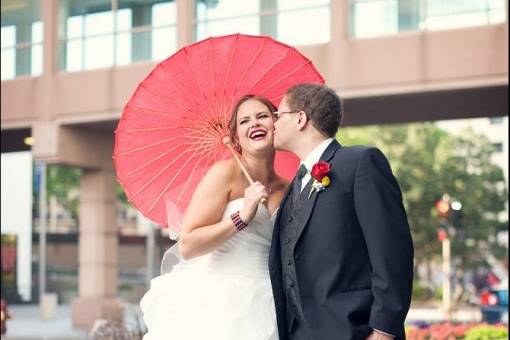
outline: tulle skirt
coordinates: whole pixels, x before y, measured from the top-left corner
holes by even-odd
[[[171,272],[154,278],[151,282],[151,286],[140,302],[148,332],[143,340],[278,340],[274,302],[268,273],[243,274],[221,271],[216,271],[207,264],[206,259],[198,259],[177,264]]]

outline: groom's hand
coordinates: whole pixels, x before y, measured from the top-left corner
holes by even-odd
[[[394,338],[394,337],[380,332],[376,330],[374,330],[366,340],[393,340]]]

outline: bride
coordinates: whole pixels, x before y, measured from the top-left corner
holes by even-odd
[[[231,139],[240,151],[242,160],[255,183],[251,186],[233,159],[219,161],[208,171],[195,191],[185,216],[178,245],[183,260],[173,267],[172,272],[153,278],[150,290],[145,294],[140,303],[148,330],[143,340],[164,339],[197,340],[278,340],[274,302],[267,264],[273,225],[277,208],[289,183],[275,174],[274,167],[275,151],[273,147],[274,122],[272,113],[276,109],[266,98],[249,95],[240,99],[235,107],[230,120]]]

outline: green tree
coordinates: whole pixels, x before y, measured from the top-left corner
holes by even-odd
[[[60,205],[70,213],[71,217],[75,220],[77,225],[79,222],[79,200],[80,180],[82,172],[80,168],[61,165],[47,165],[47,203],[50,197],[55,197]],[[34,181],[33,194],[33,216],[39,216],[39,208],[38,183]],[[121,186],[117,182],[116,189],[116,194],[118,202],[123,206],[129,206],[126,195]],[[36,166],[34,165],[33,173],[36,174]]]
[[[78,212],[79,202],[79,193],[81,169],[73,167],[58,165],[48,165],[46,177],[47,203],[50,197],[55,197],[60,205],[70,213],[71,217],[75,220],[78,225],[79,221],[79,216]],[[34,203],[33,208],[34,216],[39,216],[39,188],[37,187],[39,183],[34,182],[34,188],[33,193],[34,197],[33,201]],[[34,164],[34,174],[36,174],[36,167]]]
[[[78,212],[79,202],[79,189],[80,185],[81,169],[75,167],[71,167],[60,165],[49,165],[47,169],[47,189],[48,197],[54,196],[60,205],[70,213],[72,218],[76,221],[77,225],[79,222],[79,216]]]
[[[343,145],[364,144],[377,146],[386,154],[402,190],[409,222],[413,237],[416,264],[429,262],[440,255],[441,244],[437,239],[438,220],[434,206],[443,193],[448,193],[452,198],[461,202],[463,215],[462,224],[452,239],[452,253],[460,262],[459,269],[463,270],[480,264],[486,258],[479,250],[481,246],[492,251],[494,255],[501,258],[504,254],[495,242],[494,235],[508,227],[508,221],[500,221],[497,216],[504,211],[507,200],[505,183],[502,170],[491,162],[491,157],[494,151],[493,146],[484,136],[477,135],[470,131],[465,131],[461,137],[451,135],[431,123],[421,123],[386,126],[373,126],[358,128],[342,128],[337,137]],[[467,238],[473,241],[466,242]]]

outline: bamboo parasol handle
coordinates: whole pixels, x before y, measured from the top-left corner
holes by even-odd
[[[223,138],[223,142],[231,152],[237,162],[243,173],[251,185],[252,184],[255,183],[254,182],[244,165],[242,163],[234,149],[232,147],[232,143],[231,138],[227,136]],[[262,198],[260,202],[263,204],[267,204],[267,200],[266,198]]]

